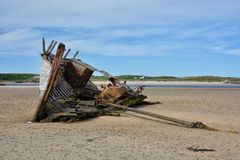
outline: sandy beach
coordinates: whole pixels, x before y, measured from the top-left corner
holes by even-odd
[[[34,159],[38,160],[43,159],[66,159],[71,160],[76,159],[98,159],[102,160],[123,159],[138,160],[145,159],[184,159],[188,160],[199,159],[223,159],[240,160],[240,155],[239,151],[240,147],[240,129],[240,89],[176,89],[172,88],[168,89],[145,89],[144,92],[150,101],[160,101],[160,104],[148,106],[141,106],[139,109],[190,121],[200,121],[209,126],[222,131],[210,131],[198,129],[191,129],[166,123],[162,121],[130,112],[125,113],[120,117],[115,117],[105,116],[87,120],[80,122],[67,124],[59,123],[29,123],[33,116],[38,103],[38,87],[0,87],[0,160],[29,159]],[[193,152],[187,149],[189,147],[204,149],[212,149],[216,151]]]

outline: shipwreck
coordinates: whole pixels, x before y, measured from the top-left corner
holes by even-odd
[[[210,130],[215,130],[199,122],[190,122],[153,113],[148,112],[133,108],[131,107],[134,106],[144,104],[155,104],[160,102],[148,102],[144,100],[148,97],[146,95],[142,94],[143,86],[133,89],[127,85],[126,81],[122,82],[112,75],[104,70],[97,69],[91,65],[84,62],[80,59],[76,59],[79,52],[75,53],[72,58],[68,58],[71,49],[65,49],[65,45],[63,43],[59,43],[55,54],[52,53],[57,44],[53,39],[46,50],[44,38],[42,40],[42,54],[41,52],[42,64],[40,74],[40,80],[39,91],[40,99],[33,121],[36,122],[73,122],[88,118],[92,118],[103,115],[107,115],[120,116],[121,112],[130,111],[149,116],[188,127],[193,128],[202,128]],[[98,86],[91,81],[91,78],[94,72],[98,72],[105,76],[110,82],[106,85],[102,85]]]

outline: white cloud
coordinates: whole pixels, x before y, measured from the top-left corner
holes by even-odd
[[[229,1],[221,0],[203,0],[199,1],[191,0],[146,0],[131,1],[127,0],[93,0],[89,1],[83,0],[43,0],[39,1],[25,0],[17,1],[19,0],[1,0],[1,4],[0,8],[1,12],[0,17],[2,25],[11,26],[13,25],[18,26],[43,26],[41,27],[50,26],[56,27],[77,26],[88,26],[86,27],[97,26],[122,25],[137,24],[163,24],[169,21],[193,21],[206,20],[204,21],[213,20],[228,20],[230,19],[239,20],[240,10],[239,0],[227,0]]]
[[[73,49],[78,49],[82,52],[89,54],[113,55],[159,55],[163,56],[170,55],[192,54],[221,53],[225,54],[238,55],[238,48],[235,50],[230,50],[231,46],[236,46],[239,41],[236,37],[240,35],[240,6],[238,0],[230,0],[226,1],[222,0],[203,0],[199,1],[191,0],[140,0],[136,1],[118,0],[93,0],[89,1],[81,0],[76,1],[62,0],[44,0],[40,1],[24,0],[19,1],[15,0],[0,0],[0,17],[1,21],[0,28],[0,56],[6,55],[35,55],[40,52],[41,48],[40,42],[42,37],[46,37],[49,41],[52,39],[63,41],[68,46]]]
[[[0,43],[1,47],[0,52],[0,56],[11,56],[20,55],[18,56],[25,55],[37,55],[38,52],[39,54],[38,39],[40,34],[38,33],[40,32],[36,32],[31,29],[15,29],[8,32],[1,34],[0,35]]]

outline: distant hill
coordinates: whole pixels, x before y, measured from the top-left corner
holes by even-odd
[[[189,81],[206,82],[218,82],[235,83],[240,83],[240,78],[230,77],[211,76],[199,76],[187,77],[183,77],[165,76],[156,76],[150,77],[152,76],[134,75],[121,75],[115,77],[121,80],[134,81],[134,80],[147,81]],[[102,76],[92,76],[91,80],[101,80],[107,79]]]
[[[120,75],[115,77],[122,81],[126,80],[127,81],[188,81],[207,82],[216,82],[235,83],[240,84],[240,78],[230,77],[210,76],[202,76],[184,77],[164,76],[152,76],[134,75]],[[35,82],[39,82],[39,76],[38,74],[34,74],[22,73],[21,74],[17,73],[0,73],[0,82],[14,82],[18,83]],[[106,77],[102,76],[93,76],[92,75],[91,80],[96,81],[101,81],[106,80]]]
[[[39,82],[39,75],[35,74],[23,73],[0,73],[0,82],[14,82],[18,83],[31,82]]]

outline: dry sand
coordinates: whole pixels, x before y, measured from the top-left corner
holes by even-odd
[[[68,124],[56,123],[25,123],[32,118],[38,102],[38,89],[26,87],[19,88],[11,87],[0,87],[0,160],[23,159],[34,159],[38,160],[43,159],[82,159],[102,159],[106,160],[119,159],[158,159],[190,159],[225,159],[240,160],[240,134],[232,133],[227,131],[240,131],[240,89],[147,89],[143,92],[153,101],[158,100],[162,104],[141,107],[140,109],[152,112],[192,121],[200,121],[212,127],[220,129],[223,131],[209,131],[197,129],[190,129],[168,124],[151,118],[134,116],[135,114],[128,112],[120,117],[108,117],[106,116],[75,123]],[[205,149],[212,149],[217,150],[214,152],[194,152],[187,149],[189,147],[197,147]]]

